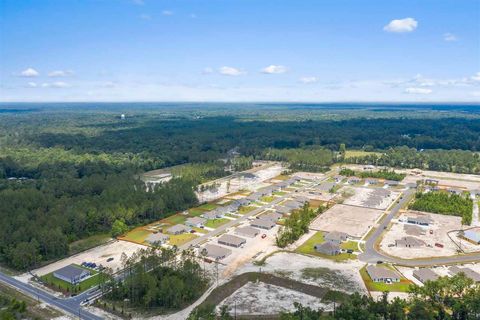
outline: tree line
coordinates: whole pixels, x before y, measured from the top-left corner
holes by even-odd
[[[390,180],[399,181],[403,180],[405,178],[406,174],[400,173],[398,173],[393,170],[384,169],[377,171],[367,171],[357,172],[353,170],[346,168],[340,170],[339,174],[342,175],[349,177],[352,176],[358,176],[362,178],[373,178]]]

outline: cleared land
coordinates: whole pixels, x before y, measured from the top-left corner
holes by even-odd
[[[368,231],[369,227],[373,226],[375,222],[382,214],[382,210],[351,206],[342,204],[337,204],[320,215],[314,220],[310,226],[310,229],[321,231],[328,231],[326,232],[339,231],[344,232],[355,238],[359,238]]]
[[[347,198],[343,203],[348,205],[359,206],[368,208],[384,210],[388,208],[393,201],[398,197],[400,193],[382,188],[373,188],[351,187],[346,187],[339,190],[342,192],[353,193],[353,195]]]

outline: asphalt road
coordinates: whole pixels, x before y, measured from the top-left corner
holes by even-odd
[[[388,262],[409,267],[422,267],[472,262],[475,261],[480,261],[480,253],[459,255],[446,257],[437,257],[421,259],[405,259],[389,256],[378,251],[375,245],[388,225],[397,213],[415,194],[415,189],[410,189],[403,193],[403,198],[393,207],[388,215],[381,223],[375,231],[365,242],[365,252],[359,255],[358,258],[362,261],[371,263],[375,263],[378,261]]]
[[[89,291],[85,292],[80,295],[70,298],[62,299],[54,296],[42,290],[36,288],[28,284],[22,282],[5,274],[0,272],[0,281],[8,285],[12,286],[18,290],[30,296],[40,300],[48,304],[56,307],[72,315],[81,319],[92,320],[101,320],[102,318],[95,315],[83,309],[80,305],[82,301],[88,297],[90,293]]]

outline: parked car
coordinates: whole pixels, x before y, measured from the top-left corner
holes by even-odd
[[[267,235],[266,234],[262,234],[261,238],[263,239],[266,238]]]
[[[444,245],[440,243],[435,243],[435,246],[440,248],[444,248]]]
[[[109,258],[105,261],[110,262],[114,260],[114,258],[112,257]]]

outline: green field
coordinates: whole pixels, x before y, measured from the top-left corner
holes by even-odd
[[[275,198],[274,196],[265,196],[259,199],[263,202],[269,203],[272,202]]]
[[[405,278],[401,278],[401,281],[397,283],[387,284],[380,282],[373,282],[367,272],[365,266],[360,270],[360,274],[366,286],[367,290],[371,291],[390,292],[407,292],[409,288],[412,283]]]
[[[375,155],[380,156],[381,154],[382,153],[374,152],[370,152],[359,150],[347,150],[345,156],[346,159],[354,157],[361,157],[369,155]]]
[[[171,245],[180,246],[198,237],[197,236],[197,235],[190,233],[182,233],[184,234],[174,235],[170,235],[169,244]]]
[[[133,241],[138,243],[142,243],[144,242],[146,237],[151,234],[151,232],[141,229],[134,229],[126,234],[124,238],[127,240]]]
[[[218,205],[211,203],[207,203],[205,204],[204,204],[198,207],[198,209],[199,209],[207,211],[213,210],[217,208],[218,206]]]
[[[204,212],[205,214],[205,210],[202,210],[198,208],[193,208],[188,210],[190,215],[196,217],[194,216],[199,216],[203,214]]]
[[[55,290],[70,293],[75,293],[77,294],[82,292],[99,284],[102,279],[102,275],[96,271],[91,269],[85,268],[78,265],[74,265],[76,266],[89,271],[92,273],[92,276],[77,285],[73,285],[69,283],[58,278],[54,277],[53,272],[45,275],[41,277],[42,281],[43,281],[50,287]]]
[[[358,243],[354,241],[346,241],[340,245],[341,248],[345,250],[349,250],[358,251]]]
[[[282,196],[288,194],[286,192],[280,191],[276,191],[272,193],[274,194],[272,195]]]
[[[314,249],[314,245],[324,243],[324,236],[322,232],[318,231],[303,244],[294,251],[304,254],[312,255],[328,259],[333,260],[338,262],[343,261],[350,259],[356,259],[356,255],[353,254],[343,253],[334,256],[326,255],[319,253]],[[352,245],[347,242],[343,244]]]
[[[178,214],[176,214],[162,220],[162,222],[164,222],[169,223],[173,225],[179,224],[183,224],[186,220],[188,218],[184,215]]]
[[[215,219],[209,220],[205,223],[205,227],[207,227],[215,229],[233,220],[231,220],[223,218],[219,218],[221,219]]]
[[[245,214],[257,208],[258,207],[252,206],[243,206],[239,208],[238,213],[241,214]]]

